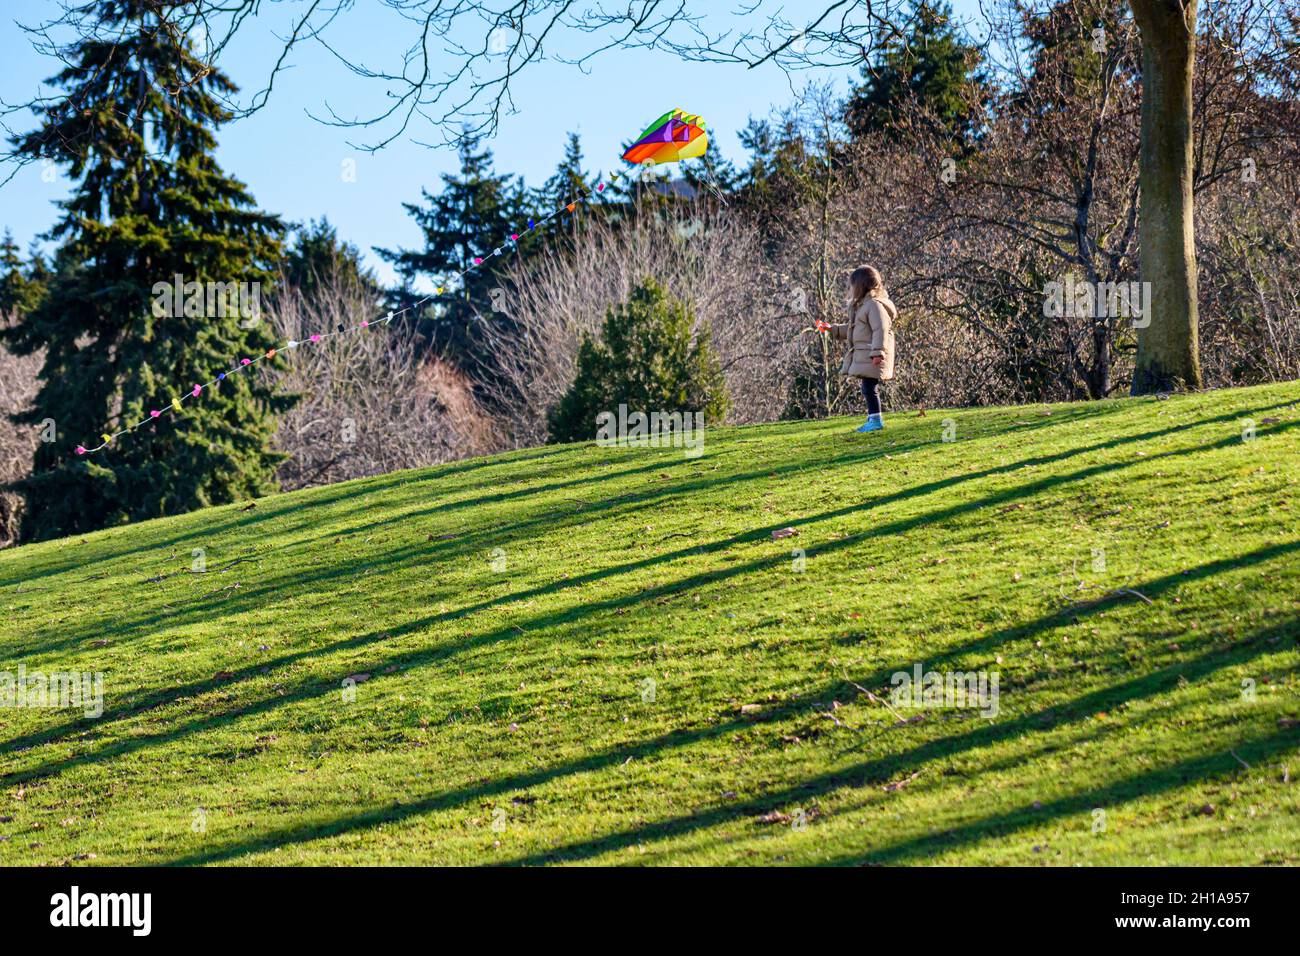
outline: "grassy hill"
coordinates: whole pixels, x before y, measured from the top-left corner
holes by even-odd
[[[0,552],[0,670],[104,672],[104,712],[0,708],[0,862],[7,864],[680,863],[1091,864],[1300,863],[1300,499],[1300,386],[1291,384],[1183,397],[891,416],[884,434],[855,435],[848,419],[711,430],[698,459],[671,448],[550,447],[365,480]],[[924,670],[998,672],[998,710],[896,708],[890,675]]]

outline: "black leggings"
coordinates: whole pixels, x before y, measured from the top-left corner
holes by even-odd
[[[867,403],[869,414],[876,415],[881,413],[881,406],[878,391],[879,380],[874,378],[864,378],[861,379],[861,391]]]

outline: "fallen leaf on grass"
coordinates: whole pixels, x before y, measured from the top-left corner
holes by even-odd
[[[798,535],[798,533],[795,529],[791,527],[781,529],[772,531],[771,536],[773,540],[778,540]]]
[[[907,777],[901,780],[890,783],[884,786],[883,789],[886,792],[895,792],[921,776],[922,770],[917,770]]]
[[[758,822],[762,824],[789,824],[795,820],[794,816],[778,810],[772,810],[758,817]],[[815,819],[821,815],[818,807],[812,807],[802,812],[803,821],[807,822]]]

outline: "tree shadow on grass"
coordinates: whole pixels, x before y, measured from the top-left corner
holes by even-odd
[[[1034,806],[1027,806],[985,818],[939,834],[915,837],[874,850],[849,854],[832,861],[829,865],[904,864],[923,862],[929,856],[1009,836],[1023,829],[1066,817],[1082,816],[1091,824],[1090,813],[1097,808],[1113,808],[1134,800],[1174,790],[1192,780],[1207,780],[1242,771],[1241,760],[1254,766],[1263,765],[1284,754],[1294,754],[1298,738],[1294,732],[1279,731],[1268,736],[1242,741],[1229,750],[1205,752],[1180,761]]]
[[[574,843],[561,848],[509,861],[524,865],[584,860],[637,845],[687,834],[743,818],[751,818],[848,787],[882,784],[926,763],[1044,729],[1044,718],[1071,724],[1096,712],[1177,688],[1180,678],[1197,679],[1221,668],[1243,663],[1261,654],[1274,636],[1293,632],[1294,621],[1283,627],[1270,628],[1226,651],[1215,651],[1085,695],[1061,706],[1047,708],[998,724],[989,724],[974,731],[930,741],[909,750],[838,769],[757,797]],[[230,861],[246,855],[358,832],[471,803],[485,798],[520,792],[560,779],[613,767],[633,758],[647,759],[709,739],[714,739],[799,713],[828,688],[767,709],[762,715],[748,721],[732,720],[710,727],[666,734],[643,742],[617,746],[579,760],[373,810],[324,824],[311,824],[258,835],[171,860],[172,865],[195,865]],[[1294,746],[1294,734],[1278,735],[1277,746]],[[1269,737],[1250,751],[1259,754],[1274,742]]]
[[[292,653],[233,672],[232,681],[255,677],[312,657],[363,647],[459,619],[498,605],[548,595],[687,556],[720,551],[742,542],[768,539],[772,525],[703,546],[691,547],[536,587],[315,648]],[[404,655],[390,661],[403,671],[428,665],[526,633],[574,623],[578,620],[785,563],[785,552],[721,569],[702,572],[639,592],[563,608],[527,621],[527,630],[513,624],[446,646]],[[981,498],[887,524],[876,525],[861,534],[808,546],[809,556],[834,552],[873,538],[901,534],[919,525],[945,520],[1065,483],[1105,472],[1238,443],[1232,437],[1210,445],[1176,449],[1124,463],[1094,465],[1064,476],[1054,476]],[[131,751],[213,726],[215,718],[206,718],[160,734],[136,737],[66,761],[7,776],[7,780],[27,781],[54,774],[78,763],[107,760],[123,751]],[[134,698],[105,712],[94,725],[95,729],[230,683],[207,679]],[[230,713],[230,721],[335,690],[346,674],[340,674],[334,683],[302,682],[296,690]],[[825,512],[798,523],[809,524],[946,487],[952,482],[942,481],[906,490],[883,499]],[[7,742],[6,747],[29,747],[48,743],[89,728],[90,721],[78,720],[62,726],[35,732]],[[1300,542],[1290,542],[1204,566],[1217,572],[1283,554],[1300,547]],[[1015,466],[1001,466],[987,471],[997,473],[1025,466],[1023,462]],[[1165,584],[1188,579],[1187,574],[1167,576]],[[1272,426],[1268,433],[1276,433],[1300,423]],[[994,647],[1003,638],[979,643]],[[1157,582],[1143,587],[1160,587]]]
[[[1294,629],[1291,621],[1224,651],[1212,651],[1190,662],[1179,662],[1152,673],[1016,719],[922,745],[909,752],[870,761],[848,771],[836,771],[778,793],[571,846],[562,851],[584,857],[779,807],[792,798],[807,798],[847,784],[846,775],[885,780],[916,765],[1041,729],[1045,718],[1066,723],[1082,719],[1095,712],[1175,687],[1180,677],[1192,679],[1264,653],[1269,639]],[[270,847],[310,841],[452,807],[474,799],[521,790],[560,778],[620,764],[630,757],[644,758],[751,727],[755,721],[768,722],[799,714],[812,702],[850,689],[843,681],[833,680],[798,700],[772,706],[747,720],[729,720],[707,728],[670,733],[648,741],[620,746],[568,763],[369,812],[325,826],[311,825],[260,836],[173,862],[190,864],[230,859]],[[285,698],[266,700],[214,717],[205,717],[156,735],[119,741],[98,751],[15,776],[13,782],[28,782],[84,764],[100,763],[131,752],[227,724],[280,704],[336,690],[336,685],[299,688]],[[1201,566],[1187,574],[1169,575],[1140,585],[1146,594],[1157,594],[1176,583],[1276,558],[1300,549],[1300,541]],[[1033,635],[1063,621],[1063,614],[1057,613],[1018,625],[949,653],[949,658]],[[874,687],[886,682],[897,666],[882,668],[857,682]],[[429,651],[414,657],[398,657],[412,667],[431,663]],[[495,639],[504,639],[510,629],[502,628]],[[1095,613],[1101,605],[1080,614]]]
[[[450,463],[432,469],[404,471],[330,486],[327,493],[323,488],[309,489],[286,503],[281,495],[263,505],[264,510],[254,515],[238,511],[219,523],[188,529],[182,533],[87,561],[70,554],[66,559],[49,561],[42,569],[35,571],[25,564],[23,573],[0,578],[0,589],[79,569],[87,569],[103,562],[152,551],[158,551],[199,540],[209,540],[228,531],[246,532],[264,522],[302,511],[330,505],[361,494],[366,496],[405,484],[422,484],[453,475],[459,477],[473,470],[534,461],[577,451],[574,446],[545,446],[539,449]],[[1008,429],[1004,434],[1018,434],[1027,430],[1073,424],[1088,418],[1108,416],[1123,410],[1128,406],[1101,402],[1069,406],[1051,419]],[[1152,434],[1161,434],[1200,424],[1257,414],[1293,404],[1290,400],[1230,413],[1212,419],[1201,419]],[[109,530],[132,533],[143,525],[135,524]],[[561,463],[546,473],[571,470],[573,463]],[[489,479],[473,486],[475,490],[498,485],[495,480]],[[882,447],[875,443],[855,446],[865,451]],[[308,518],[293,529],[310,526],[313,522]],[[793,427],[806,427],[808,422],[788,423]],[[1114,443],[1140,439],[1125,436]],[[459,506],[469,506],[478,502],[470,500]],[[1016,410],[1008,408],[1006,412],[1013,415]],[[779,422],[764,427],[779,427]],[[900,454],[908,449],[893,449]],[[830,463],[845,463],[838,459]]]
[[[434,553],[441,561],[462,558],[493,545],[505,545],[537,528],[554,528],[558,523],[552,509],[529,518],[460,537],[455,544],[430,547],[423,542],[385,551],[382,557],[363,566],[336,564],[332,569],[309,575],[291,571],[273,578],[263,578],[257,586],[239,592],[244,608],[260,597],[277,594],[285,585],[317,586],[392,566],[401,566]],[[805,525],[950,489],[960,484],[1059,462],[1077,456],[1142,441],[1269,410],[1275,406],[1264,406],[1104,441],[918,485],[890,495],[794,521],[794,525]],[[698,494],[748,481],[797,474],[807,470],[846,465],[883,456],[880,446],[868,446],[863,452],[851,452],[813,462],[801,458],[797,463],[714,478],[703,477],[652,491],[622,495],[575,512],[575,524],[581,524],[629,499],[641,509],[654,501]],[[225,594],[219,594],[205,605],[194,601],[186,610],[147,611],[130,621],[85,620],[76,628],[63,627],[57,640],[28,646],[27,654],[34,655],[68,649],[94,637],[164,626],[179,627],[228,613]],[[470,613],[495,605],[538,596],[577,583],[585,583],[692,555],[711,553],[768,536],[776,526],[770,526],[707,545],[681,549],[675,552],[509,595],[469,608]],[[330,533],[331,537],[373,530],[395,521],[415,521],[448,506],[439,506]],[[1098,467],[1025,486],[1035,490],[1139,463],[1135,462]],[[1098,411],[1086,405],[1072,419],[1054,424],[1069,424],[1090,416],[1113,413],[1114,407]],[[896,454],[939,446],[938,442],[927,440],[892,450]],[[938,521],[982,505],[977,501],[935,516]],[[672,463],[655,462],[622,472],[630,474],[658,469]],[[1145,460],[1206,449],[1201,446],[1153,455]],[[449,503],[453,507],[486,502],[489,498]],[[1213,448],[1236,444],[1236,438],[1221,441]],[[543,489],[521,489],[521,493],[537,493]],[[1027,427],[1051,427],[1046,421]],[[1005,494],[996,500],[1009,500]]]
[[[203,539],[207,540],[231,530],[247,531],[265,522],[308,509],[324,507],[362,495],[367,496],[407,484],[419,484],[435,481],[453,474],[458,476],[494,465],[517,465],[523,462],[545,459],[564,452],[574,452],[573,446],[547,446],[533,454],[514,454],[463,461],[421,470],[405,470],[368,478],[299,490],[290,501],[282,494],[258,500],[261,510],[255,513],[243,512],[239,503],[221,506],[228,510],[235,509],[225,520],[110,554],[87,561],[73,553],[48,556],[43,567],[34,571],[30,565],[19,565],[23,573],[0,578],[0,588],[26,583],[76,570],[86,570],[106,561],[115,561],[137,554],[165,549]],[[143,533],[153,522],[145,521],[104,529],[111,533]],[[472,486],[474,490],[499,486],[499,480],[489,478]],[[559,463],[545,473],[569,472],[573,465]],[[309,518],[296,527],[310,527],[314,522]],[[95,545],[108,545],[110,540],[98,540]],[[172,515],[158,520],[172,520],[182,515]],[[21,547],[8,554],[24,554]]]
[[[343,529],[332,530],[316,536],[279,545],[249,557],[255,560],[271,552],[282,555],[288,550],[381,528],[387,525],[409,522],[438,513],[478,507],[580,486],[592,482],[617,479],[668,467],[664,462],[652,462],[634,468],[468,499],[461,499]],[[164,624],[174,628],[206,619],[210,610],[225,614],[230,608],[223,596],[205,603],[192,599],[191,607],[179,612],[173,609],[152,610],[124,623],[120,618],[91,618],[82,614],[78,628],[60,627],[58,640],[27,644],[23,650],[30,656],[69,649],[91,638],[151,628]],[[264,577],[258,587],[242,590],[241,597],[250,600],[278,592],[284,583],[319,583],[360,573],[355,566],[339,564],[332,571],[309,576],[290,571],[275,578]],[[455,545],[443,545],[439,542],[431,546],[424,543],[414,544],[403,549],[386,551],[380,565],[400,564],[417,556],[426,556],[449,559],[462,556]],[[519,523],[521,527],[546,524],[554,512],[548,512],[527,522]],[[317,522],[307,519],[290,530],[313,527]],[[206,533],[196,533],[191,540],[212,540]],[[486,530],[495,536],[504,529],[501,525]],[[362,570],[373,570],[376,565],[365,565]],[[224,573],[224,569],[215,569],[211,574]],[[288,509],[285,514],[300,509]]]
[[[269,520],[332,505],[347,499],[370,495],[403,485],[429,483],[453,475],[458,477],[471,470],[499,465],[515,465],[567,452],[577,454],[591,446],[564,445],[456,462],[430,469],[402,471],[335,485],[304,490],[288,502],[280,495],[271,500],[263,499],[264,510],[252,515],[239,510],[218,524],[199,527],[171,537],[156,539],[147,544],[89,560],[75,558],[49,561],[43,570],[0,579],[0,588],[80,569],[84,570],[103,562],[214,538],[229,531],[245,532]],[[1120,407],[1099,403],[1078,404],[1054,419],[1014,429],[1020,431],[1072,424],[1084,419],[1114,414]],[[880,457],[878,443],[856,445],[858,452],[806,464],[810,468],[849,463],[855,459]],[[519,498],[603,480],[614,476],[603,474],[518,491]],[[515,495],[497,495],[453,501],[447,507],[462,508],[508,499]],[[396,521],[400,518],[360,525],[341,533],[356,533]],[[546,470],[542,475],[572,471],[576,463],[567,461]],[[930,439],[892,450],[899,454],[935,443]],[[808,421],[766,424],[764,428],[807,427]],[[109,530],[130,533],[149,525],[149,521]],[[499,487],[499,480],[489,479],[471,486],[475,491],[488,487]],[[310,527],[316,522],[309,517],[287,531]],[[661,465],[654,462],[644,468],[628,469],[628,473],[645,472]],[[431,508],[417,514],[423,517],[441,509]],[[370,507],[364,504],[342,515]],[[526,480],[536,479],[540,475],[532,474]]]
[[[597,837],[508,861],[517,865],[580,861],[650,842],[681,836],[745,818],[752,818],[827,795],[845,787],[879,786],[933,762],[1043,730],[1046,719],[1054,728],[1082,720],[1096,713],[1176,689],[1181,679],[1196,680],[1223,668],[1239,665],[1265,653],[1273,639],[1295,636],[1296,620],[1268,628],[1226,650],[1212,650],[1192,660],[1175,663],[1145,675],[1083,695],[1071,701],[965,733],[929,741],[917,747],[836,770],[749,799]],[[1227,751],[1205,754],[1175,765],[1055,803],[1055,813],[1050,806],[1038,811],[1021,810],[1005,816],[1020,826],[1141,797],[1184,781],[1179,768],[1204,768],[1207,773],[1241,767]],[[1232,749],[1249,752],[1257,763],[1295,746],[1297,734],[1283,732],[1245,742]],[[884,862],[945,844],[941,838],[920,838],[864,855],[874,862]],[[970,843],[988,834],[985,820],[963,828]]]
[[[678,559],[722,551],[742,543],[758,543],[769,536],[775,524],[705,545],[689,547],[498,597],[378,633],[379,638],[457,620],[492,607],[551,594],[566,587],[574,587],[641,570]],[[871,508],[881,507],[950,488],[954,485],[1062,460],[1118,444],[1151,439],[1188,426],[1175,426],[1116,440],[1016,462],[908,488],[880,498],[798,520],[796,524],[805,525]],[[108,629],[103,622],[91,621],[79,628],[64,629],[59,640],[26,648],[28,658],[73,647],[92,637],[163,625],[177,627],[225,614],[229,605],[216,601],[178,613],[169,609],[124,625],[119,619]],[[417,543],[402,549],[389,549],[381,560],[359,568],[340,564],[312,575],[291,572],[277,578],[263,579],[261,584],[242,593],[245,608],[257,597],[276,593],[286,581],[314,587],[393,565],[401,566],[430,551],[426,544]],[[695,493],[718,486],[772,475],[767,469],[738,476],[700,479],[647,493],[619,496],[593,510],[608,510],[614,502],[631,497],[637,503]],[[875,529],[871,534],[900,533],[932,520],[943,520],[1020,495],[1005,492],[990,498],[972,501],[925,516]],[[663,593],[729,577],[785,560],[783,556],[695,576]],[[510,526],[490,528],[493,543],[502,543],[504,530],[523,534],[532,527],[558,524],[550,511]],[[439,547],[438,556],[448,561],[483,548],[471,534],[454,546]],[[263,663],[259,667],[274,667],[333,649],[354,646],[352,640]],[[1103,469],[1096,467],[1068,476],[1045,479],[1030,487],[1037,490]],[[862,539],[861,535],[827,545],[813,545],[812,554],[826,553]],[[629,470],[635,472],[661,467],[657,462]],[[116,711],[134,709],[140,705],[132,700]],[[590,521],[590,512],[578,513],[581,524]],[[1210,424],[1225,417],[1198,421],[1192,425]],[[176,699],[169,692],[163,700]],[[50,739],[60,733],[53,730]]]

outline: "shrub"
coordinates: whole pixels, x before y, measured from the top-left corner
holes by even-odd
[[[725,416],[727,404],[725,382],[706,329],[693,334],[695,319],[687,305],[667,294],[653,279],[645,279],[633,289],[627,302],[607,310],[600,342],[585,335],[579,348],[573,382],[549,415],[549,440],[556,442],[591,439],[596,433],[596,416],[602,411],[615,412],[621,403],[633,412],[703,412],[706,421],[719,421]]]

